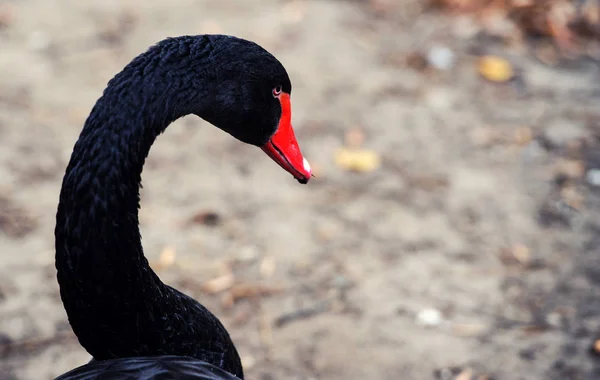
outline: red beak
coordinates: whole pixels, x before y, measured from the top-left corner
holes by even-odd
[[[312,172],[308,161],[303,157],[297,142],[291,123],[291,111],[290,94],[282,93],[279,98],[281,104],[282,112],[278,128],[273,136],[265,145],[261,147],[263,151],[284,169],[294,176],[301,184],[306,184],[312,175]]]

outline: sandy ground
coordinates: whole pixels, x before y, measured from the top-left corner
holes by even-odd
[[[600,378],[600,364],[590,350],[600,328],[599,192],[585,179],[600,163],[597,145],[600,134],[598,63],[581,61],[561,67],[542,66],[525,52],[505,52],[488,41],[455,36],[456,20],[440,15],[412,17],[407,6],[400,14],[376,18],[362,2],[325,0],[288,3],[274,0],[126,1],[23,0],[0,4],[0,341],[0,379],[50,379],[90,359],[70,331],[59,297],[53,262],[53,226],[61,176],[84,120],[108,80],[137,54],[165,36],[220,32],[256,40],[285,64],[293,83],[294,124],[304,153],[316,169],[317,176],[308,186],[300,186],[256,148],[245,146],[193,116],[177,121],[155,144],[143,174],[141,226],[146,254],[164,280],[197,298],[218,315],[230,331],[243,358],[248,379],[469,379],[573,379]],[[354,128],[365,134],[364,148],[376,151],[383,163],[378,170],[353,174],[336,165],[334,155]],[[481,80],[473,66],[474,51],[506,53],[522,76],[521,84],[496,85]],[[404,65],[395,57],[443,43],[457,55],[456,65],[443,73],[422,73]],[[217,293],[205,282],[233,274],[234,287]],[[166,259],[175,252],[172,266]]]

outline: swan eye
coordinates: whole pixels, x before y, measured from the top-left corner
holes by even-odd
[[[278,86],[274,88],[273,87],[272,93],[274,97],[279,97],[281,94],[282,90],[282,86]]]

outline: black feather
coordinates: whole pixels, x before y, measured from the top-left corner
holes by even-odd
[[[81,344],[95,359],[102,360],[140,356],[175,355],[194,358],[215,365],[243,379],[241,361],[229,334],[217,318],[198,302],[161,282],[144,257],[138,224],[139,192],[143,164],[155,139],[173,121],[187,114],[197,114],[242,141],[257,145],[264,144],[276,130],[281,114],[280,104],[271,94],[272,87],[281,86],[289,93],[291,85],[285,70],[279,61],[255,43],[229,36],[202,35],[171,38],[160,42],[136,58],[112,79],[92,110],[76,143],[62,183],[55,230],[56,265],[61,297],[71,325]]]

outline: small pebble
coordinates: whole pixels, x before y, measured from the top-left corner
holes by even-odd
[[[561,327],[562,317],[559,313],[555,312],[551,312],[553,313],[549,313],[546,317],[546,322],[550,325],[554,327]]]
[[[422,310],[417,314],[416,323],[422,326],[437,326],[442,323],[443,318],[441,313],[438,309],[428,308]]]
[[[454,65],[456,56],[452,50],[444,46],[433,46],[428,52],[426,58],[429,65],[439,70],[445,71],[451,69]]]
[[[586,178],[589,184],[593,186],[600,186],[600,169],[591,169],[587,171]]]

